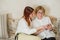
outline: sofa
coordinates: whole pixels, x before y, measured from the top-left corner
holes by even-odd
[[[18,19],[9,18],[9,16],[7,22],[8,20],[8,34],[10,38],[11,39],[15,37],[14,35],[15,35],[16,30],[18,22],[20,19],[16,18]],[[19,36],[18,34],[18,40],[41,40],[40,37],[31,35],[20,34]],[[52,22],[55,27],[54,29],[56,30],[53,30],[57,36],[57,29],[56,25],[57,27],[56,21],[57,23],[57,18],[53,17],[54,16],[49,16]]]

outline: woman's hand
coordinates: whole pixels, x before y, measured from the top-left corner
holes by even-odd
[[[45,25],[44,29],[45,28],[47,30],[52,30],[52,25],[51,24]]]
[[[42,32],[46,29],[43,27],[38,27],[37,30],[37,32]]]
[[[34,35],[38,35],[39,34],[45,30],[43,27],[38,27],[37,30],[36,34],[35,32]]]
[[[47,28],[48,26],[48,30],[52,30],[52,28],[53,30],[52,25],[48,25]]]

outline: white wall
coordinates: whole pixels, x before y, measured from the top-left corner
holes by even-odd
[[[39,5],[46,5],[49,9],[50,13],[49,11],[50,15],[52,15],[58,18],[60,17],[60,7],[59,3],[60,5],[60,0],[0,0],[0,14],[9,13],[11,13],[14,19],[15,18],[20,17],[24,14],[22,14],[25,6],[29,5],[30,6],[35,7]]]
[[[29,0],[28,5],[32,6],[36,6],[35,7],[40,5],[44,5],[49,8],[49,9],[50,13],[49,11],[50,15],[52,15],[58,18],[60,17],[60,0]]]
[[[0,0],[0,14],[9,13],[13,15],[12,17],[14,18],[21,17],[23,12],[22,12],[24,8],[25,7],[27,2],[23,0],[19,1],[21,0]]]

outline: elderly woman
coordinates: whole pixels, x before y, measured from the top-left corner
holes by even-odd
[[[40,6],[38,6],[35,10],[35,12],[37,17],[36,18],[32,23],[34,28],[40,27],[41,28],[39,32],[35,33],[37,35],[40,37],[41,37],[42,40],[57,40],[55,38],[55,34],[52,30],[53,28],[53,24],[51,22],[50,18],[46,16],[45,15],[45,11],[44,7]]]

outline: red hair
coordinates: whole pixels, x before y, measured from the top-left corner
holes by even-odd
[[[29,17],[30,15],[34,10],[32,7],[27,6],[28,7],[25,7],[24,11],[24,15],[25,19],[28,24],[29,27],[30,25]]]

